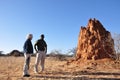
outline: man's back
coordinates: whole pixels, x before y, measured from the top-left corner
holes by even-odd
[[[42,39],[41,39],[37,40],[37,41],[35,45],[37,45],[38,50],[43,51],[44,51],[47,46],[46,42]]]

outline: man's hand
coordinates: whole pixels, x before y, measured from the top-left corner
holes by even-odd
[[[38,51],[35,52],[38,53]]]
[[[45,52],[47,55],[47,50]]]
[[[45,53],[47,53],[47,47],[45,47]]]

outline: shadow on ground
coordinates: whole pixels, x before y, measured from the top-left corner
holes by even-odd
[[[33,76],[32,78],[34,78],[38,79],[42,78],[46,80],[48,79],[49,80],[120,80],[120,78],[116,78],[108,77],[111,76],[120,76],[120,73],[113,73],[99,72],[94,72],[90,73],[92,72],[82,71],[78,71],[80,72],[72,72],[74,73],[66,72],[59,72],[45,73],[45,75],[40,74],[38,75]],[[104,76],[103,77],[98,78],[89,78],[89,76]],[[107,78],[104,78],[105,75],[106,76],[108,76]]]

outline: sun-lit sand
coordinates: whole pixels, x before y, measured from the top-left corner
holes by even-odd
[[[77,65],[77,62],[74,62],[67,65],[67,61],[65,59],[64,61],[58,60],[57,59],[48,57],[46,60],[45,64],[45,71],[43,73],[35,74],[33,70],[34,68],[35,57],[32,57],[30,67],[30,71],[31,77],[27,78],[22,77],[22,74],[24,62],[24,57],[0,57],[0,80],[80,80],[80,79],[85,80],[96,79],[101,80],[108,79],[106,80],[113,79],[120,79],[120,61],[114,61],[102,60],[94,62],[95,61],[89,61],[85,62],[79,61]],[[40,72],[40,67],[39,70]],[[82,64],[79,64],[80,63]]]

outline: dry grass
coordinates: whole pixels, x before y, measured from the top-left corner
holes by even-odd
[[[63,61],[57,60],[51,58],[47,58],[46,60],[45,71],[43,73],[35,74],[33,71],[35,59],[35,57],[32,57],[31,61],[30,70],[31,77],[27,78],[23,78],[22,75],[24,61],[24,57],[0,57],[0,80],[118,80],[116,79],[120,80],[120,62],[118,61],[115,62],[111,61],[105,61],[105,59],[103,64],[103,61],[92,62],[92,61],[84,63],[84,65],[82,64],[73,63],[69,65],[66,65],[67,61]],[[84,62],[79,62],[82,63]]]

